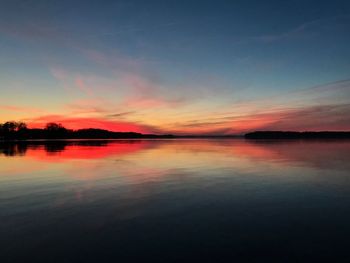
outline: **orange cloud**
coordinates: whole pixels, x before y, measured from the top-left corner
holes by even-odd
[[[5,105],[0,105],[0,110],[12,111],[19,112],[23,112],[38,113],[42,113],[43,111],[39,109],[32,107],[21,106]]]
[[[173,100],[169,99],[169,100],[157,98],[137,97],[133,98],[129,98],[124,101],[123,105],[128,108],[129,107],[140,109],[146,109],[162,107],[174,107],[178,106],[184,102],[182,99],[175,99]]]

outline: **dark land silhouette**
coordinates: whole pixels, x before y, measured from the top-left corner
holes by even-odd
[[[256,131],[254,132],[248,133],[243,136],[247,139],[350,139],[350,132],[348,131],[329,131],[309,132],[305,132],[283,131]]]
[[[80,129],[76,130],[68,129],[58,123],[51,122],[46,124],[45,128],[41,129],[37,128],[28,128],[26,124],[23,122],[8,121],[0,125],[0,141],[25,140],[37,140],[72,139],[153,139],[162,138],[166,139],[179,138],[215,138],[226,139],[243,137],[242,135],[177,135],[167,134],[163,135],[149,134],[145,134],[133,132],[116,132],[102,129],[94,128]],[[350,131],[336,131],[305,132],[283,131],[254,131],[256,132],[245,133],[244,138],[249,139],[350,139]]]
[[[57,123],[49,123],[42,129],[34,128],[32,129],[28,128],[26,124],[22,122],[17,122],[11,121],[0,124],[0,140],[6,140],[4,141],[15,140],[22,140],[45,139],[130,139],[137,138],[135,139],[148,138],[173,138],[173,135],[166,135],[144,134],[133,132],[115,132],[102,129],[91,128],[85,129],[74,130],[68,129]]]

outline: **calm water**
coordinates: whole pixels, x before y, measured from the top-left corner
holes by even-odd
[[[108,141],[17,144],[0,144],[0,250],[1,262],[189,262],[195,261],[210,262],[259,262],[318,262],[323,259],[332,262],[350,262],[349,246],[350,242],[350,141],[278,141],[249,142],[242,140],[135,140],[131,141]]]

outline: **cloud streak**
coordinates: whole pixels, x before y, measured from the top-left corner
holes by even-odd
[[[245,37],[239,38],[235,38],[235,43],[239,44],[243,44],[247,43],[252,42],[264,43],[269,44],[281,41],[297,39],[306,39],[322,35],[326,33],[331,35],[335,29],[341,28],[347,32],[350,24],[350,15],[339,15],[337,16],[317,19],[306,22],[285,32],[281,32],[280,34],[269,34],[254,36]]]
[[[343,104],[341,105],[322,105],[302,108],[278,109],[273,111],[237,116],[228,116],[220,118],[214,118],[203,122],[195,120],[189,121],[183,124],[179,124],[174,132],[179,133],[192,134],[190,133],[201,134],[240,134],[251,131],[258,130],[273,130],[306,131],[313,131],[326,130],[330,131],[345,130],[350,130],[350,118],[348,113],[350,112],[350,104]]]

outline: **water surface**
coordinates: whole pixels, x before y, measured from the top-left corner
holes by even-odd
[[[262,141],[226,140],[146,140],[38,142],[14,144],[0,143],[0,238],[1,262],[190,262],[195,261],[212,262],[316,262],[323,260],[349,263],[348,249],[350,233],[350,141]]]

